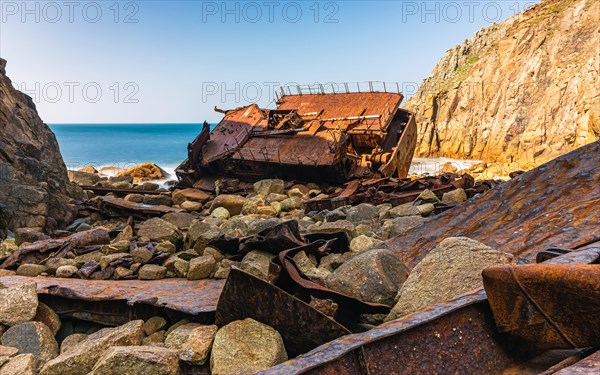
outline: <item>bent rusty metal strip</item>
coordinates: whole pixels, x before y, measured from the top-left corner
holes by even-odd
[[[295,297],[269,283],[251,275],[233,266],[230,273],[218,303],[216,315],[216,324],[222,326],[236,320],[251,318],[273,327],[282,335],[289,356],[294,356],[304,353],[331,340],[350,333],[347,329],[322,313]]]
[[[176,209],[168,206],[160,205],[153,205],[138,203],[127,201],[123,199],[108,196],[100,197],[100,204],[116,208],[127,211],[138,212],[149,215],[163,215],[167,213],[174,212],[185,212],[181,209]]]
[[[84,190],[89,190],[95,193],[102,194],[113,193],[122,195],[133,194],[155,195],[159,195],[164,193],[164,191],[149,190],[129,189],[114,188],[110,188],[99,186],[87,186],[79,186]]]
[[[78,300],[99,302],[123,300],[130,304],[143,304],[166,308],[194,315],[202,313],[214,313],[225,280],[208,279],[192,281],[184,279],[136,280],[100,280],[96,281],[76,279],[11,276],[0,277],[0,283],[8,287],[33,282],[37,283],[38,294],[44,294]]]
[[[580,348],[598,345],[600,341],[600,269],[599,265],[565,264],[532,264],[513,266],[497,266],[488,268],[483,271],[484,284],[497,325],[500,331],[511,335],[523,347],[534,349]]]
[[[393,252],[411,269],[443,239],[454,236],[465,236],[481,242],[495,249],[532,261],[541,249],[553,247],[573,248],[600,239],[600,189],[592,187],[600,187],[600,141],[596,141],[527,172],[503,184],[496,186],[486,193],[437,216],[435,220],[427,221],[388,241],[382,246]]]

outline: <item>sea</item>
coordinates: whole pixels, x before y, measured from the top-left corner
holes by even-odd
[[[50,128],[55,134],[58,141],[63,158],[68,169],[75,170],[90,165],[106,175],[112,175],[117,170],[126,169],[142,163],[149,162],[155,163],[170,175],[167,179],[175,179],[174,169],[187,157],[187,144],[192,142],[202,129],[202,124],[49,124]],[[476,160],[460,160],[445,158],[414,158],[410,173],[427,173],[432,174],[439,170],[444,163],[451,162],[460,170],[480,162]],[[211,128],[217,125],[211,123]]]

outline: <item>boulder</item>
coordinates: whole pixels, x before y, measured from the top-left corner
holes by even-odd
[[[321,225],[312,225],[308,228],[309,232],[318,233],[328,233],[341,232],[345,232],[351,236],[353,236],[355,228],[354,224],[347,220],[338,220],[340,221],[322,223]]]
[[[360,253],[344,263],[333,272],[326,280],[327,287],[362,300],[369,302],[380,303],[393,306],[395,297],[400,287],[408,276],[409,271],[400,260],[389,251],[381,249],[374,249]]]
[[[452,237],[445,239],[416,265],[408,278],[401,287],[396,299],[398,301],[386,319],[389,321],[436,304],[449,300],[468,291],[483,287],[481,273],[484,268],[495,265],[512,263],[513,255],[497,251],[477,241],[464,237]]]
[[[403,234],[403,233],[412,228],[424,222],[426,219],[419,215],[420,216],[404,216],[392,219],[392,224],[389,233],[391,237]]]
[[[36,314],[34,321],[40,322],[45,324],[51,331],[53,336],[57,334],[60,329],[62,325],[60,318],[57,313],[44,303],[39,302]]]
[[[173,205],[173,203],[172,199],[169,195],[163,194],[150,194],[152,195],[148,195],[144,196],[143,202],[144,204],[153,205],[160,205],[169,206]]]
[[[169,175],[163,170],[155,164],[147,162],[136,166],[132,168],[123,171],[117,174],[117,177],[132,177],[133,182],[139,182],[163,179]]]
[[[277,179],[265,179],[254,183],[253,187],[256,194],[263,195],[261,196],[266,197],[272,193],[281,194],[285,194],[285,184],[283,180]]]
[[[205,192],[204,191],[192,188],[186,188],[188,189],[176,190],[172,195],[173,203],[177,205],[181,205],[184,201],[190,201],[197,202],[203,204],[207,202],[210,198],[210,195]]]
[[[49,239],[50,237],[43,233],[38,230],[31,228],[19,228],[14,231],[15,237],[15,245],[19,246],[24,243],[32,243],[37,241]]]
[[[108,349],[97,362],[89,375],[112,375],[116,374],[123,375],[176,375],[180,374],[178,351],[154,346],[116,346]]]
[[[61,354],[44,365],[40,371],[40,375],[71,375],[86,374],[91,371],[98,360],[107,349],[114,346],[129,346],[140,345],[143,338],[143,320],[134,320],[124,325],[113,328],[105,328],[91,334],[77,345]]]
[[[430,190],[428,189],[424,189],[419,195],[416,199],[415,201],[420,201],[423,203],[432,203],[432,204],[440,202],[439,198]]]
[[[74,183],[81,186],[92,186],[96,184],[100,181],[100,176],[96,174],[83,171],[78,171],[68,170],[67,175],[69,180]]]
[[[95,174],[97,174],[99,173],[97,169],[93,166],[92,165],[88,165],[82,168],[78,169],[78,171],[83,172]]]
[[[356,253],[372,248],[382,243],[382,241],[365,235],[359,235],[351,240],[350,245],[350,251]]]
[[[55,273],[55,276],[61,278],[69,278],[76,274],[78,270],[79,269],[75,266],[71,265],[68,265],[64,266],[59,266]]]
[[[186,244],[187,248],[203,249],[213,240],[217,238],[221,235],[221,231],[219,227],[211,224],[196,220],[191,224],[186,236]]]
[[[27,353],[31,353],[35,358],[37,368],[41,367],[48,361],[54,358],[58,355],[58,344],[51,329],[41,322],[26,322],[11,327],[2,335],[1,340],[2,345],[13,347],[18,349],[20,354]]]
[[[225,220],[229,219],[231,215],[230,214],[228,210],[223,207],[217,207],[216,209],[212,211],[211,215],[212,217],[221,219]]]
[[[253,235],[263,231],[274,227],[282,223],[282,220],[278,218],[269,218],[267,219],[258,219],[251,221],[248,225],[248,229],[247,231],[249,235]]]
[[[456,205],[464,203],[467,199],[467,196],[465,190],[461,188],[456,189],[443,194],[442,201],[442,203],[449,205]]]
[[[245,198],[239,195],[219,194],[213,201],[209,210],[211,214],[217,207],[222,207],[228,210],[231,215],[239,215],[241,212],[245,202]]]
[[[165,327],[167,323],[167,322],[163,317],[157,316],[155,316],[150,318],[144,323],[143,328],[144,333],[148,336],[149,336]]]
[[[189,201],[185,201],[179,206],[183,209],[188,212],[198,212],[202,211],[203,207],[203,204],[199,202]]]
[[[293,210],[296,209],[302,208],[302,202],[301,198],[295,197],[290,197],[286,199],[285,199],[280,202],[281,206],[281,211],[283,211],[288,212]]]
[[[187,273],[187,278],[190,280],[196,280],[208,278],[212,275],[215,269],[216,265],[216,261],[214,257],[210,255],[206,255],[197,257],[190,260],[189,265],[189,269]]]
[[[347,210],[346,220],[347,220],[355,224],[361,223],[361,222],[377,220],[379,217],[379,209],[373,205],[365,203],[358,204],[360,205],[352,207]]]
[[[421,213],[418,208],[411,203],[407,203],[394,207],[389,210],[384,214],[384,218],[395,218],[409,216],[421,216]]]
[[[427,203],[417,206],[417,208],[422,217],[426,217],[428,216],[435,211],[435,207],[434,204],[430,203]]]
[[[145,264],[139,269],[138,274],[138,278],[141,280],[154,280],[163,279],[166,275],[167,271],[166,267],[158,265],[150,264]]]
[[[266,280],[268,276],[270,259],[275,256],[269,252],[254,250],[246,254],[242,259],[240,268],[245,271],[249,273],[262,279]]]
[[[153,256],[155,252],[153,250],[146,247],[137,247],[132,250],[131,251],[130,253],[133,258],[134,262],[139,263],[147,263]]]
[[[0,324],[11,326],[30,321],[34,318],[37,312],[38,304],[38,299],[35,282],[29,284],[25,284],[14,287],[0,289]]]
[[[168,213],[161,217],[164,220],[174,225],[179,229],[185,229],[189,228],[193,221],[197,218],[195,215],[185,212],[172,212]]]
[[[13,357],[6,362],[0,369],[0,375],[36,375],[35,359],[32,354],[20,354]]]
[[[288,195],[285,194],[271,193],[265,197],[265,203],[268,204],[272,203],[273,202],[280,202],[288,198]]]
[[[166,331],[162,330],[153,333],[142,340],[142,345],[145,346],[153,346],[164,347],[165,333]]]
[[[37,264],[23,264],[18,267],[16,272],[18,276],[26,276],[33,277],[38,276],[43,273],[47,271],[47,267],[45,265]]]
[[[138,227],[137,233],[139,237],[146,238],[152,241],[169,241],[174,244],[181,243],[183,236],[180,230],[173,224],[160,218],[152,218],[141,223]]]
[[[245,218],[240,216],[237,216],[232,218],[225,223],[221,226],[221,230],[226,234],[230,236],[240,238],[248,236],[249,232],[248,230],[248,226],[247,222]]]
[[[60,354],[62,354],[73,348],[80,342],[84,340],[88,337],[88,334],[82,333],[74,333],[64,338],[60,346]]]
[[[180,359],[193,365],[201,365],[205,363],[209,356],[213,341],[218,329],[217,325],[203,325],[195,323],[189,323],[178,327],[168,334],[165,340],[165,347],[178,350]]]
[[[143,203],[144,199],[144,195],[140,194],[133,193],[131,194],[127,194],[124,198],[124,200],[136,203]]]
[[[210,359],[210,367],[212,375],[253,374],[283,362],[287,360],[287,354],[280,334],[273,328],[249,318],[229,323],[220,329],[215,336]]]

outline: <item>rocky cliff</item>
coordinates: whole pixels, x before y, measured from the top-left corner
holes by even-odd
[[[546,0],[503,22],[483,29],[461,45],[447,51],[428,78],[424,80],[416,95],[408,100],[405,107],[415,112],[419,129],[418,142],[415,156],[443,156],[505,163],[516,162],[522,169],[544,162],[578,147],[596,140],[600,137],[600,3],[596,0]]]
[[[16,90],[5,72],[6,61],[0,58],[0,233],[4,226],[11,229],[23,227],[37,227],[51,230],[71,221],[76,214],[76,207],[72,198],[80,195],[80,190],[68,181],[66,168],[59,150],[58,144],[53,133],[38,115],[35,105],[30,97]]]

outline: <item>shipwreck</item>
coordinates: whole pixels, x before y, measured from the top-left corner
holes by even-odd
[[[276,109],[264,109],[255,104],[225,111],[215,108],[226,115],[212,131],[206,122],[198,137],[188,146],[188,158],[175,170],[182,187],[195,186],[199,180],[213,176],[233,176],[248,181],[277,177],[286,180],[317,181],[341,183],[354,178],[381,177],[406,178],[416,144],[417,129],[413,114],[399,107],[403,99],[398,85],[381,82],[330,84],[328,91],[321,85],[311,85],[282,88],[276,93]]]

